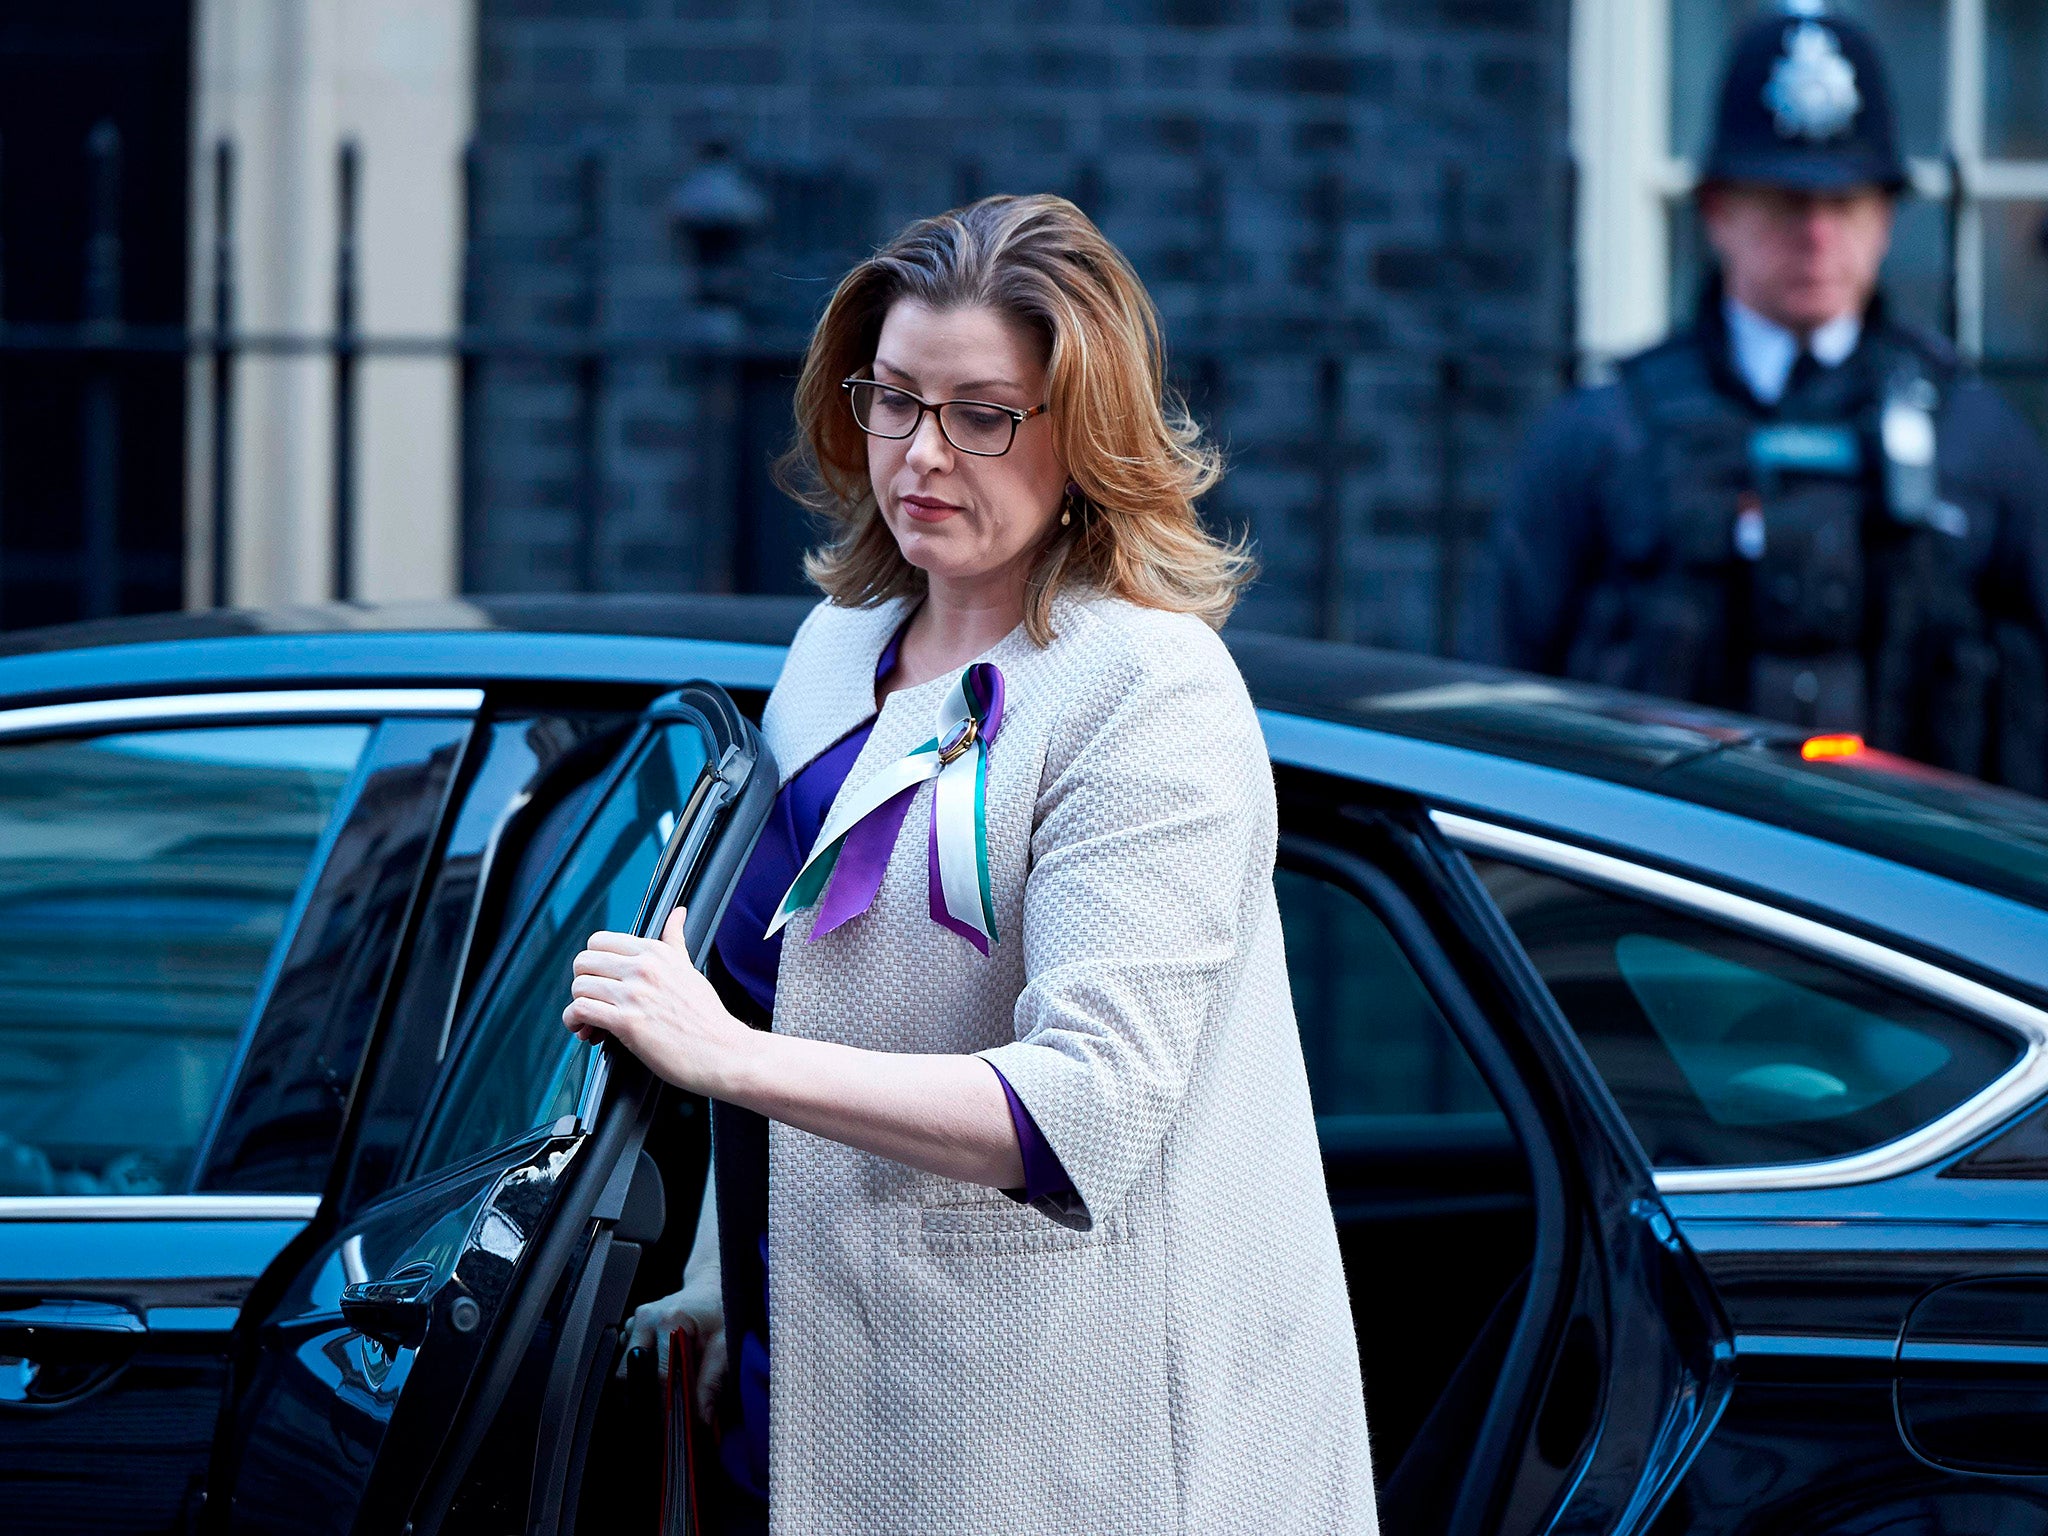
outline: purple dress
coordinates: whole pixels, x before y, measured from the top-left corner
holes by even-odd
[[[752,1496],[766,1500],[768,1483],[768,1403],[766,1179],[765,1122],[757,1115],[714,1104],[714,1146],[728,1337],[740,1407],[740,1425],[720,1442],[721,1460],[733,1482]],[[783,933],[763,937],[784,894],[795,878],[872,730],[873,717],[809,762],[782,787],[744,873],[736,885],[716,937],[715,971],[758,1010],[749,1022],[765,1025],[772,1015]],[[1006,1079],[990,1064],[1005,1095],[1021,1153],[1026,1185],[1004,1192],[1025,1203],[1074,1191],[1062,1165]],[[902,635],[900,628],[878,659],[877,682],[896,668]],[[935,922],[930,942],[959,942]]]

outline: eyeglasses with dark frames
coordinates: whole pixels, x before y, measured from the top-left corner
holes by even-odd
[[[1047,402],[1026,410],[989,402],[966,400],[929,402],[902,388],[855,376],[842,381],[856,422],[866,434],[895,441],[910,438],[917,432],[926,413],[936,415],[942,435],[956,450],[973,456],[1000,457],[1013,446],[1018,428],[1025,422],[1050,410]]]

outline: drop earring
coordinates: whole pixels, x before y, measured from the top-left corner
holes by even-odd
[[[1079,494],[1079,487],[1075,482],[1069,481],[1066,487],[1060,523],[1062,527],[1071,526],[1074,506]]]

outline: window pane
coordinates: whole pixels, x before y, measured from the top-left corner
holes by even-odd
[[[1984,206],[1986,299],[1985,351],[1992,356],[2048,351],[2048,202],[1993,202]]]
[[[1939,157],[1945,144],[1944,93],[1947,30],[1945,0],[1837,0],[1828,9],[1859,21],[1873,34],[1887,67],[1906,154]],[[1753,0],[1671,0],[1671,150],[1675,155],[1703,161],[1710,136],[1717,92],[1730,40],[1762,8]],[[2017,6],[2036,6],[2039,0],[2003,0]]]
[[[149,1194],[186,1188],[191,1159],[320,836],[370,734],[362,725],[305,725],[145,732],[0,746],[0,1194]]]
[[[2048,158],[2048,8],[2039,0],[1988,0],[1986,11],[1986,149],[1993,158]]]
[[[664,845],[708,759],[704,739],[695,727],[677,726],[664,731],[602,803],[561,874],[541,898],[516,941],[518,947],[466,1035],[452,1086],[437,1111],[415,1170],[425,1172],[457,1162],[576,1111],[592,1050],[567,1034],[560,1019],[568,1000],[573,959],[595,930],[628,931]]]
[[[2017,1059],[2018,1045],[2003,1034],[1788,949],[1666,909],[1502,861],[1474,858],[1474,864],[1658,1167],[1753,1166],[1841,1156],[1892,1140],[1938,1116],[1994,1079]]]
[[[1614,940],[1613,961],[1629,993],[1682,1074],[1688,1087],[1718,1126],[1763,1126],[1855,1112],[1924,1082],[1953,1061],[1953,1053],[1933,1039],[1777,975],[1654,934],[1629,932]]]
[[[1499,1115],[1497,1104],[1462,1045],[1379,918],[1356,896],[1312,875],[1283,869],[1276,876],[1292,994],[1319,1128],[1328,1143],[1373,1117]]]
[[[1882,271],[1882,286],[1893,317],[1942,333],[1947,326],[1949,279],[1947,209],[1944,203],[1908,196],[1898,202],[1892,246]]]

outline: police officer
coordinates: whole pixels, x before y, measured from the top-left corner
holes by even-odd
[[[1876,746],[2037,791],[2044,777],[2044,615],[2048,615],[2048,459],[2019,417],[1937,338],[1890,318],[1876,284],[1905,177],[1882,63],[1866,33],[1811,0],[1794,0],[1747,27],[1731,53],[1697,205],[1717,262],[1691,328],[1621,365],[1615,384],[1574,394],[1552,408],[1525,449],[1495,532],[1501,657],[1511,665],[1756,713],[1819,731],[1860,731]]]

